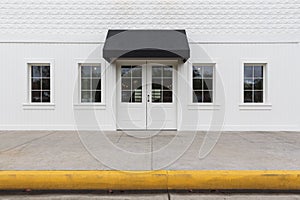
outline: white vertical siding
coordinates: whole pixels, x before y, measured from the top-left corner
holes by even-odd
[[[216,68],[218,72],[215,103],[225,107],[224,130],[300,130],[298,114],[300,110],[299,102],[300,98],[298,79],[300,73],[299,62],[299,44],[191,44],[191,59],[179,67],[179,73],[178,92],[180,109],[178,114],[181,119],[178,125],[179,130],[206,130],[210,125],[213,117],[220,116],[221,110],[194,110],[190,108],[191,89],[185,83],[191,84],[188,78],[188,68],[194,62],[216,62]],[[77,82],[76,72],[77,68],[76,59],[100,59],[102,55],[102,45],[96,44],[1,44],[0,48],[2,72],[0,74],[0,90],[2,95],[0,106],[1,113],[0,118],[0,129],[44,129],[48,130],[67,129],[77,129],[78,116],[86,121],[85,128],[93,128],[97,124],[104,130],[112,130],[116,129],[115,114],[115,95],[116,73],[114,65],[107,66],[106,75],[106,108],[98,110],[74,110],[77,98],[74,94]],[[26,62],[28,58],[32,60],[37,59],[53,59],[55,64],[54,68],[55,82],[55,110],[27,110],[22,107],[27,93],[25,89],[26,79]],[[241,96],[241,75],[242,61],[258,61],[267,62],[269,70],[267,76],[269,83],[269,102],[273,107],[269,110],[240,110]],[[97,123],[88,123],[91,119],[97,121]],[[218,119],[218,123],[223,122]]]

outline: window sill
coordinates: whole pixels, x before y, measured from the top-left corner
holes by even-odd
[[[243,103],[239,105],[239,109],[242,110],[272,110],[272,104],[266,103]]]
[[[55,108],[55,104],[51,103],[24,103],[22,106],[24,110],[54,110]]]
[[[87,103],[85,104],[86,103],[83,103],[79,104],[75,104],[73,105],[74,109],[79,110],[104,110],[106,109],[106,105],[104,104]]]
[[[188,107],[189,110],[220,110],[220,106],[219,104],[215,104],[205,103],[203,104],[197,103],[193,104],[189,104]]]

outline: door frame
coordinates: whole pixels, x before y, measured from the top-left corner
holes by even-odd
[[[168,65],[168,64],[173,66],[174,70],[173,85],[173,99],[175,106],[175,127],[171,129],[161,129],[166,131],[169,130],[175,131],[178,130],[178,102],[177,98],[178,88],[178,74],[179,60],[177,59],[118,59],[115,63],[116,71],[115,69],[116,83],[117,85],[119,81],[118,73],[120,70],[119,68],[123,65],[131,65],[146,64],[146,70],[144,71],[147,71],[148,64],[155,64],[155,63]],[[146,112],[146,128],[144,129],[123,129],[119,127],[118,126],[118,118],[116,115],[116,130],[122,130],[145,131],[150,130],[148,131],[154,130],[158,130],[156,129],[147,129],[147,101],[146,104],[146,108],[145,106]],[[116,107],[116,114],[117,116],[119,112],[119,108],[118,106],[120,99],[120,89],[121,89],[118,85],[116,86],[117,90],[116,89],[117,94],[115,95]],[[142,96],[146,98],[147,94],[147,88]],[[148,74],[146,74],[142,76],[147,79]],[[144,81],[147,82],[147,80]]]

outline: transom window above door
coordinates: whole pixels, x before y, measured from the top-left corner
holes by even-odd
[[[81,103],[101,103],[101,94],[102,90],[101,85],[101,68],[100,64],[80,64],[80,95]]]

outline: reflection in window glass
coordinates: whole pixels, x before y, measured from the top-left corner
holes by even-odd
[[[31,77],[33,78],[37,77],[40,78],[41,76],[41,66],[33,66],[35,65],[31,66]]]
[[[263,103],[263,83],[264,75],[263,73],[264,65],[252,64],[245,64],[244,67],[244,103]]]
[[[192,82],[193,86],[193,102],[196,103],[212,103],[213,101],[213,66],[200,65],[196,65],[194,66],[193,67],[193,78]]]
[[[121,69],[121,102],[130,103],[141,103],[142,101],[142,67],[140,66],[122,66]]]
[[[49,103],[51,102],[50,95],[50,65],[48,64],[35,64],[30,66],[31,72],[31,98],[31,102],[36,103]]]
[[[172,66],[152,66],[152,93],[151,91],[152,98],[152,102],[155,103],[172,103],[173,99],[173,94],[172,90],[173,86],[173,70]]]
[[[81,103],[100,103],[101,101],[101,68],[100,64],[81,64],[80,69],[81,73],[81,91],[80,89],[81,95]]]

